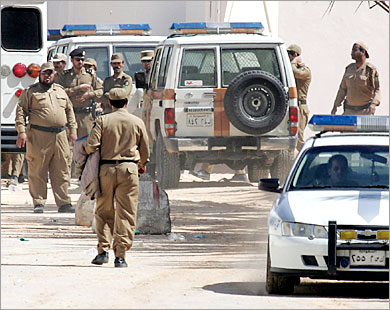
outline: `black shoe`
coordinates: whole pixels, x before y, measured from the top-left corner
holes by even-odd
[[[128,266],[124,258],[116,257],[114,263],[115,267],[128,267]]]
[[[60,206],[58,209],[58,213],[75,213],[75,209],[74,208],[71,204],[67,204],[67,205]]]
[[[103,252],[99,254],[90,262],[93,264],[98,265],[102,265],[104,263],[108,263],[109,259],[109,257],[108,252]]]
[[[41,213],[45,212],[43,210],[44,206],[42,204],[38,204],[34,206],[34,208],[33,212],[36,213]]]

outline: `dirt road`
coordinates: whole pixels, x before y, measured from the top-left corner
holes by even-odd
[[[1,219],[2,223],[1,254],[1,309],[112,309],[116,308],[129,309],[153,308],[166,309],[180,308],[283,309],[323,308],[328,309],[388,309],[388,284],[376,283],[346,283],[304,280],[293,296],[272,296],[265,293],[265,274],[267,215],[274,195],[258,191],[256,184],[217,182],[233,175],[215,173],[210,182],[202,181],[190,175],[183,175],[179,189],[167,191],[170,200],[172,232],[184,236],[185,240],[171,240],[165,235],[137,235],[133,248],[127,254],[128,269],[113,268],[114,253],[110,252],[110,263],[100,267],[89,264],[95,253],[96,240],[91,228],[74,225],[74,215],[57,213],[50,188],[48,203],[44,214],[33,214],[27,184],[20,185],[21,190],[11,191],[2,185],[1,192]],[[70,192],[75,205],[79,195],[77,183],[72,181]]]

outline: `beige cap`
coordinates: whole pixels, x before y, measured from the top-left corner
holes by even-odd
[[[50,70],[54,71],[55,70],[54,66],[52,62],[45,62],[47,63],[43,63],[41,66],[40,72],[44,72],[45,71]]]
[[[97,69],[97,61],[96,63],[95,59],[91,58],[87,58],[86,60],[85,58],[84,64],[91,65],[95,66]]]
[[[111,62],[123,62],[124,60],[123,54],[121,53],[114,53],[111,57]]]
[[[127,99],[126,94],[126,93],[125,89],[121,88],[112,88],[109,92],[109,99],[112,100],[118,100]]]
[[[154,50],[145,50],[140,52],[141,56],[141,61],[146,60],[152,60],[154,56]]]
[[[63,62],[67,63],[67,56],[65,54],[61,53],[56,53],[58,54],[55,54],[51,61],[54,62],[59,62],[63,61]]]
[[[353,44],[354,45],[358,45],[363,48],[366,52],[366,58],[369,58],[368,47],[365,43],[361,41],[358,41]]]
[[[295,52],[299,55],[301,55],[301,49],[298,45],[294,44],[292,44],[287,48],[288,52],[290,50]]]

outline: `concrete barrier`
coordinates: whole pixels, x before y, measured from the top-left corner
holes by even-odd
[[[166,192],[159,187],[157,182],[145,174],[140,177],[139,188],[138,210],[137,215],[137,225],[136,229],[143,234],[163,234],[171,232],[171,226],[169,200]],[[96,202],[92,200],[82,192],[77,203],[75,210],[75,221],[76,225],[87,226],[91,226],[94,231],[94,214]]]

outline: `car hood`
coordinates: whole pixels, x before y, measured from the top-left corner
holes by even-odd
[[[318,190],[316,191],[292,191],[282,194],[275,211],[283,221],[289,221],[298,222],[321,225],[328,225],[328,221],[337,221],[337,224],[370,225],[389,225],[389,191],[348,191]]]

